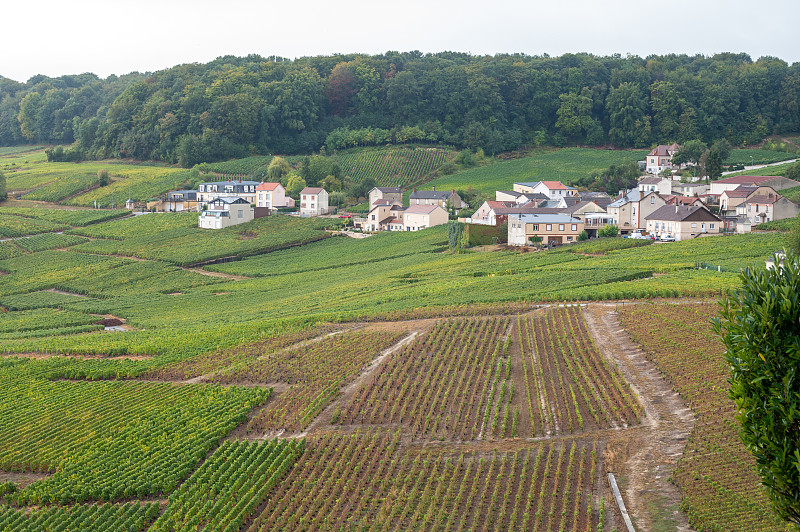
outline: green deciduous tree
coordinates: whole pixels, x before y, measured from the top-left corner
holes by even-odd
[[[0,201],[4,201],[7,197],[6,179],[5,175],[1,170],[0,173]]]
[[[287,193],[291,196],[298,196],[301,190],[306,187],[306,182],[301,176],[294,174],[289,174],[287,183],[286,187]]]
[[[747,269],[741,274],[743,288],[722,298],[719,318],[715,320],[714,327],[726,348],[725,358],[731,369],[731,394],[739,411],[740,432],[745,445],[755,457],[762,480],[779,515],[789,521],[800,524],[800,263],[796,254],[790,252],[781,265],[768,270],[763,268]]]
[[[642,147],[648,144],[650,136],[650,119],[647,113],[647,101],[638,84],[631,82],[625,82],[610,90],[606,102],[606,107],[610,122],[609,137],[616,146],[631,146]]]
[[[267,178],[280,182],[283,177],[289,173],[292,169],[288,162],[281,157],[276,156],[271,161],[267,170]]]
[[[616,237],[619,231],[617,225],[610,224],[605,226],[598,231],[598,236],[603,237]]]
[[[687,141],[683,147],[674,155],[672,160],[674,164],[684,164],[690,162],[694,163],[696,168],[708,147],[705,143],[698,139],[696,139]]]

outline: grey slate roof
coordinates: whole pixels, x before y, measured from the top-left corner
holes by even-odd
[[[647,220],[672,221],[676,222],[689,221],[706,221],[717,222],[722,220],[718,217],[703,207],[693,206],[680,206],[666,205],[661,207],[649,215],[644,218]]]
[[[447,200],[453,195],[453,191],[415,191],[410,195],[410,199],[422,199]]]

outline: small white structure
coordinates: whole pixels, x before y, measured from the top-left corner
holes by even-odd
[[[233,198],[221,197],[209,202],[207,210],[201,213],[198,222],[198,227],[206,229],[219,229],[230,226],[248,222],[254,219],[254,210],[250,203],[242,198]]]
[[[301,216],[317,216],[327,214],[329,210],[328,195],[327,191],[320,187],[307,187],[300,191],[300,212]]]

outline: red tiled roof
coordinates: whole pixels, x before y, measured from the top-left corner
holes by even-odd
[[[542,181],[541,183],[551,190],[572,188],[573,187],[568,187],[559,181]]]
[[[320,187],[307,187],[300,191],[301,194],[317,194],[321,193],[324,189]]]
[[[279,186],[281,186],[280,183],[275,183],[266,182],[259,184],[256,188],[257,191],[270,191],[274,190]]]

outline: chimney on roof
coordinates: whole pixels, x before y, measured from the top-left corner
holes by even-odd
[[[679,206],[677,202],[676,201],[675,208],[675,213],[677,214],[679,211]]]
[[[436,190],[435,186],[432,186],[432,191],[435,191]]]
[[[242,183],[242,180],[240,179],[237,181],[240,183]]]

